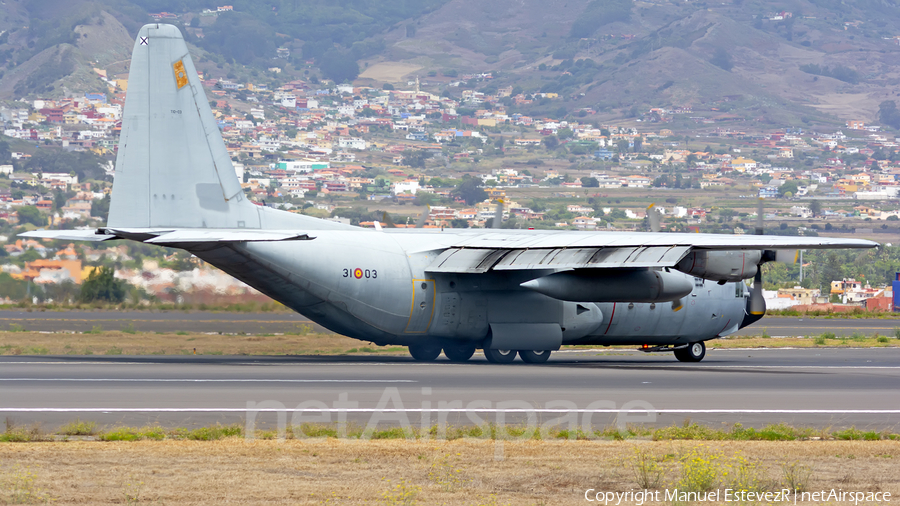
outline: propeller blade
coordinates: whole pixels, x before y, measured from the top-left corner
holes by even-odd
[[[675,312],[679,311],[684,308],[684,305],[683,300],[685,299],[678,299],[674,301],[672,301],[672,311]]]
[[[660,232],[660,215],[658,210],[655,206],[655,203],[652,203],[647,209],[647,215],[650,227],[652,232]]]
[[[430,208],[427,204],[424,210],[417,221],[415,228],[423,228],[429,216],[430,212]]]
[[[758,198],[758,207],[756,224],[755,235],[763,235],[764,231],[764,202],[762,198]]]
[[[796,264],[798,260],[799,256],[799,250],[775,250],[775,261],[780,263],[791,264]]]
[[[374,221],[374,227],[376,231],[381,231],[383,230],[380,222],[378,221]]]
[[[393,221],[392,220],[389,214],[385,211],[384,213],[383,211],[383,222],[385,227],[388,228],[397,228]]]
[[[497,229],[501,228],[502,223],[503,219],[503,201],[498,199],[495,215],[492,224],[492,228]]]
[[[766,311],[766,305],[762,290],[762,276],[761,269],[759,269],[754,277],[754,281],[750,292],[749,309],[750,314],[758,316],[760,315],[764,315]]]

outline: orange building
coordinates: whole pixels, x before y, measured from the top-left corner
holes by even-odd
[[[9,274],[15,279],[26,279],[31,281],[40,277],[43,270],[65,270],[74,283],[81,284],[83,279],[82,274],[82,264],[81,260],[61,260],[40,259],[30,262],[26,262],[25,267],[22,272]]]

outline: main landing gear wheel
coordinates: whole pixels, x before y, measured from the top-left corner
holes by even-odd
[[[441,347],[433,344],[414,344],[409,346],[409,352],[416,361],[428,362],[433,361],[441,354]]]
[[[700,362],[705,357],[706,347],[704,342],[697,342],[695,343],[691,343],[688,347],[675,350],[674,354],[677,359],[682,362]]]
[[[443,350],[446,357],[452,362],[466,362],[473,356],[476,350],[475,345],[461,344],[452,344],[444,347]]]
[[[551,352],[550,350],[519,350],[518,354],[524,362],[529,363],[544,363],[549,359]]]
[[[497,350],[484,348],[483,352],[488,362],[496,364],[507,364],[513,362],[517,354],[515,350]]]

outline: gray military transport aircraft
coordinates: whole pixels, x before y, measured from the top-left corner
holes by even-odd
[[[123,239],[184,249],[334,332],[380,345],[405,345],[416,360],[433,361],[443,352],[452,361],[467,361],[480,348],[490,363],[509,363],[517,356],[529,363],[542,363],[563,344],[637,345],[646,351],[673,351],[679,361],[696,362],[705,358],[705,341],[731,334],[763,317],[766,308],[761,291],[760,264],[805,249],[876,247],[870,240],[696,234],[453,229],[364,229],[256,205],[245,198],[181,33],[174,25],[150,24],[142,27],[134,45],[107,226],[95,230],[27,232],[24,237],[96,241]],[[753,290],[743,280],[755,278]]]

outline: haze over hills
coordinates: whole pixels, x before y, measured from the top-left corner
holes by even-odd
[[[494,78],[450,89],[454,95],[467,85],[477,90],[513,86],[528,95],[535,92],[558,93],[563,100],[509,108],[533,115],[583,114],[600,120],[633,116],[654,107],[681,107],[713,111],[722,117],[780,125],[839,125],[849,119],[874,120],[881,101],[897,98],[900,88],[900,6],[886,0],[727,0],[716,2],[589,0],[431,0],[423,2],[339,2],[234,1],[234,12],[200,16],[202,10],[217,7],[197,0],[49,0],[45,1],[7,0],[0,22],[0,98],[61,95],[105,88],[92,67],[118,74],[127,72],[127,60],[137,27],[151,20],[148,13],[173,12],[195,48],[199,67],[214,77],[257,79],[275,64],[286,71],[277,79],[328,77],[371,85],[404,82],[415,75],[441,91],[461,74],[491,71]],[[288,48],[290,58],[275,59],[276,47]]]

